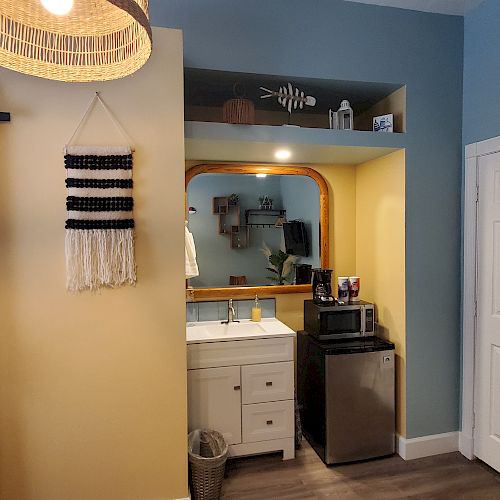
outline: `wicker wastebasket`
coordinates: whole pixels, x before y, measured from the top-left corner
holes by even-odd
[[[223,437],[219,432],[211,430],[203,429],[191,432],[188,437],[188,453],[190,469],[190,481],[191,495],[194,500],[218,500],[220,497],[226,462],[228,454],[228,446]]]

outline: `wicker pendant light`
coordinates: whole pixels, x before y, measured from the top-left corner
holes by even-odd
[[[56,11],[59,2],[60,12],[64,12],[64,7],[71,8],[67,14],[57,15],[46,9],[40,0],[0,0],[0,66],[27,74],[54,80],[73,82],[100,81],[116,79],[127,76],[139,69],[150,57],[152,46],[152,35],[148,17],[148,0],[43,0],[45,5],[55,5]]]

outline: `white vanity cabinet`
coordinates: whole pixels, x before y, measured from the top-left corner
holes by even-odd
[[[200,428],[208,428],[220,431],[230,446],[230,456],[240,456],[275,451],[283,451],[283,459],[294,458],[294,435],[295,431],[294,396],[293,333],[286,336],[188,344],[188,402],[189,430]]]

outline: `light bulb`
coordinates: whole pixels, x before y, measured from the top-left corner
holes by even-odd
[[[285,160],[291,157],[291,153],[290,151],[285,149],[280,149],[282,150],[277,150],[275,153],[275,158],[279,160]]]
[[[61,16],[69,13],[73,7],[74,0],[41,0],[41,2],[45,9],[46,9],[53,14]]]
[[[267,174],[263,173],[257,173],[256,176],[258,178],[266,178],[267,176]]]

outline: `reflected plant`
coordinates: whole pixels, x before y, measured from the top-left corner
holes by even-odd
[[[281,250],[273,251],[263,242],[262,252],[267,258],[270,264],[266,269],[274,274],[265,278],[277,285],[284,285],[285,281],[292,282],[292,281],[289,277],[292,271],[294,262],[296,263],[297,257],[291,255],[286,253]]]

